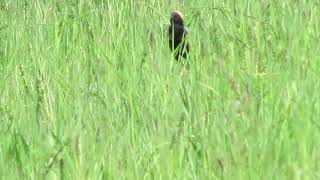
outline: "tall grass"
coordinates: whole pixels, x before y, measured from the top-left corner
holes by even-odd
[[[320,179],[320,95],[318,91],[320,87],[320,4],[315,0],[250,1],[246,0],[231,1],[205,0],[179,1],[88,0],[66,1],[59,0],[49,1],[29,0],[17,1],[5,0],[0,3],[0,179],[147,179]],[[176,62],[169,50],[166,32],[170,12],[177,9],[183,12],[190,32],[191,53],[186,65]]]

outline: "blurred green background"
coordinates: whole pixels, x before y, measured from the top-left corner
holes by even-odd
[[[2,0],[0,6],[0,179],[221,179],[320,179],[320,105],[319,101],[320,75],[320,3],[315,0],[272,0],[268,1],[258,0],[191,0],[187,1],[161,0],[137,1],[131,0],[42,0],[22,0],[18,1]],[[184,63],[177,63],[169,49],[166,32],[172,10],[180,10],[184,15],[188,28],[191,47],[190,58]]]

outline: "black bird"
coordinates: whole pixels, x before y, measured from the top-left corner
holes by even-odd
[[[190,49],[190,46],[186,39],[187,35],[187,31],[184,25],[184,21],[182,13],[178,11],[173,11],[171,14],[169,30],[168,29],[169,37],[169,46],[171,51],[174,51],[176,60],[179,60],[181,56],[186,59]]]

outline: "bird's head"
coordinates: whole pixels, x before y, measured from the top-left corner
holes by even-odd
[[[182,13],[178,11],[174,11],[171,13],[171,17],[170,20],[171,24],[182,25],[184,24],[184,21]]]

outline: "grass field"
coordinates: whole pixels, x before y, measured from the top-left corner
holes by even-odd
[[[316,0],[272,0],[268,1],[232,0],[196,0],[184,1],[162,0],[76,0],[72,1],[50,0],[1,0],[0,6],[0,179],[197,179],[320,179],[320,47],[320,3]],[[190,58],[184,63],[177,63],[169,49],[166,32],[171,10],[180,10],[185,16],[191,47]]]

